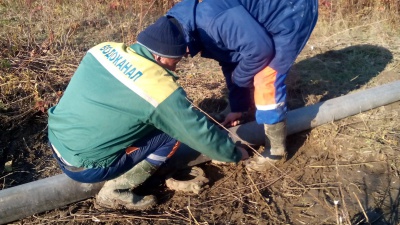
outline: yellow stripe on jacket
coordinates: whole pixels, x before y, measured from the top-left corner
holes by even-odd
[[[179,86],[174,80],[172,76],[163,68],[154,62],[143,57],[134,52],[133,50],[122,43],[106,42],[96,46],[89,51],[102,65],[111,74],[128,88],[140,96],[152,105],[156,107],[175,91]]]

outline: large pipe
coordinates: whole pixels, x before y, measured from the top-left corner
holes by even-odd
[[[23,218],[41,212],[54,209],[75,202],[86,199],[96,194],[102,186],[102,183],[91,184],[75,182],[69,178],[64,174],[60,174],[55,176],[6,189],[0,191],[0,224],[6,223]]]
[[[75,202],[92,197],[98,192],[103,183],[91,184],[86,184],[75,182],[63,174],[39,180],[0,191],[0,224],[11,222],[34,214],[53,209]],[[306,130],[317,126],[353,115],[381,106],[395,102],[400,100],[400,80],[392,83],[346,95],[313,105],[301,108],[288,112],[287,126],[288,134],[291,134]],[[264,140],[263,126],[252,122],[229,129],[234,133],[234,138],[248,144],[257,145],[263,144]],[[177,167],[183,164],[191,166],[209,160],[209,158],[205,157],[185,146],[179,150],[171,160],[170,165]],[[187,159],[185,163],[182,159]]]
[[[374,108],[392,103],[400,100],[400,81],[396,81],[384,85],[349,94],[312,105],[287,112],[287,129],[288,135],[313,128],[321,125],[327,123],[348,117]],[[235,141],[239,141],[245,144],[254,145],[262,145],[264,142],[264,131],[263,125],[260,125],[255,122],[251,122],[240,126],[234,127],[229,130],[234,133],[232,136]]]
[[[104,182],[91,184],[87,183],[80,183],[73,180],[64,174],[57,175],[6,189],[0,191],[0,224],[4,224],[10,222],[30,216],[34,214],[54,209],[82,200],[95,196],[103,186]],[[210,158],[195,151],[190,148],[185,144],[181,144],[179,148],[169,162],[160,169],[160,177],[176,170],[182,169],[210,161]]]

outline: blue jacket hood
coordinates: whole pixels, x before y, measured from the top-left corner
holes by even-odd
[[[201,43],[196,33],[196,8],[199,0],[184,0],[174,5],[174,7],[169,10],[166,14],[166,16],[170,16],[175,18],[181,25],[184,32],[185,38],[189,48],[190,54],[193,57],[201,51]],[[185,11],[187,13],[181,13]]]

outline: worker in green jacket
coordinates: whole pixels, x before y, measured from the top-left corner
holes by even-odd
[[[138,35],[136,43],[128,47],[122,43],[106,42],[91,48],[83,58],[58,104],[49,110],[48,133],[49,141],[57,161],[64,173],[71,178],[79,182],[90,183],[107,181],[96,197],[97,204],[104,207],[137,210],[146,209],[156,204],[155,196],[140,196],[131,191],[151,176],[178,149],[181,142],[201,153],[215,160],[227,162],[237,162],[248,157],[246,150],[234,144],[230,137],[207,119],[205,115],[193,108],[187,99],[185,91],[176,83],[177,77],[173,72],[177,64],[186,53],[186,44],[181,28],[166,17],[162,17]]]

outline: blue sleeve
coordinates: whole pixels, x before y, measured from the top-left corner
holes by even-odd
[[[253,78],[258,72],[265,68],[274,56],[274,49],[273,42],[270,36],[262,26],[240,5],[232,8],[217,17],[209,27],[214,40],[223,42],[223,45],[227,47],[230,50],[240,53],[237,66],[235,68],[232,73],[232,82],[241,87],[252,87]]]

